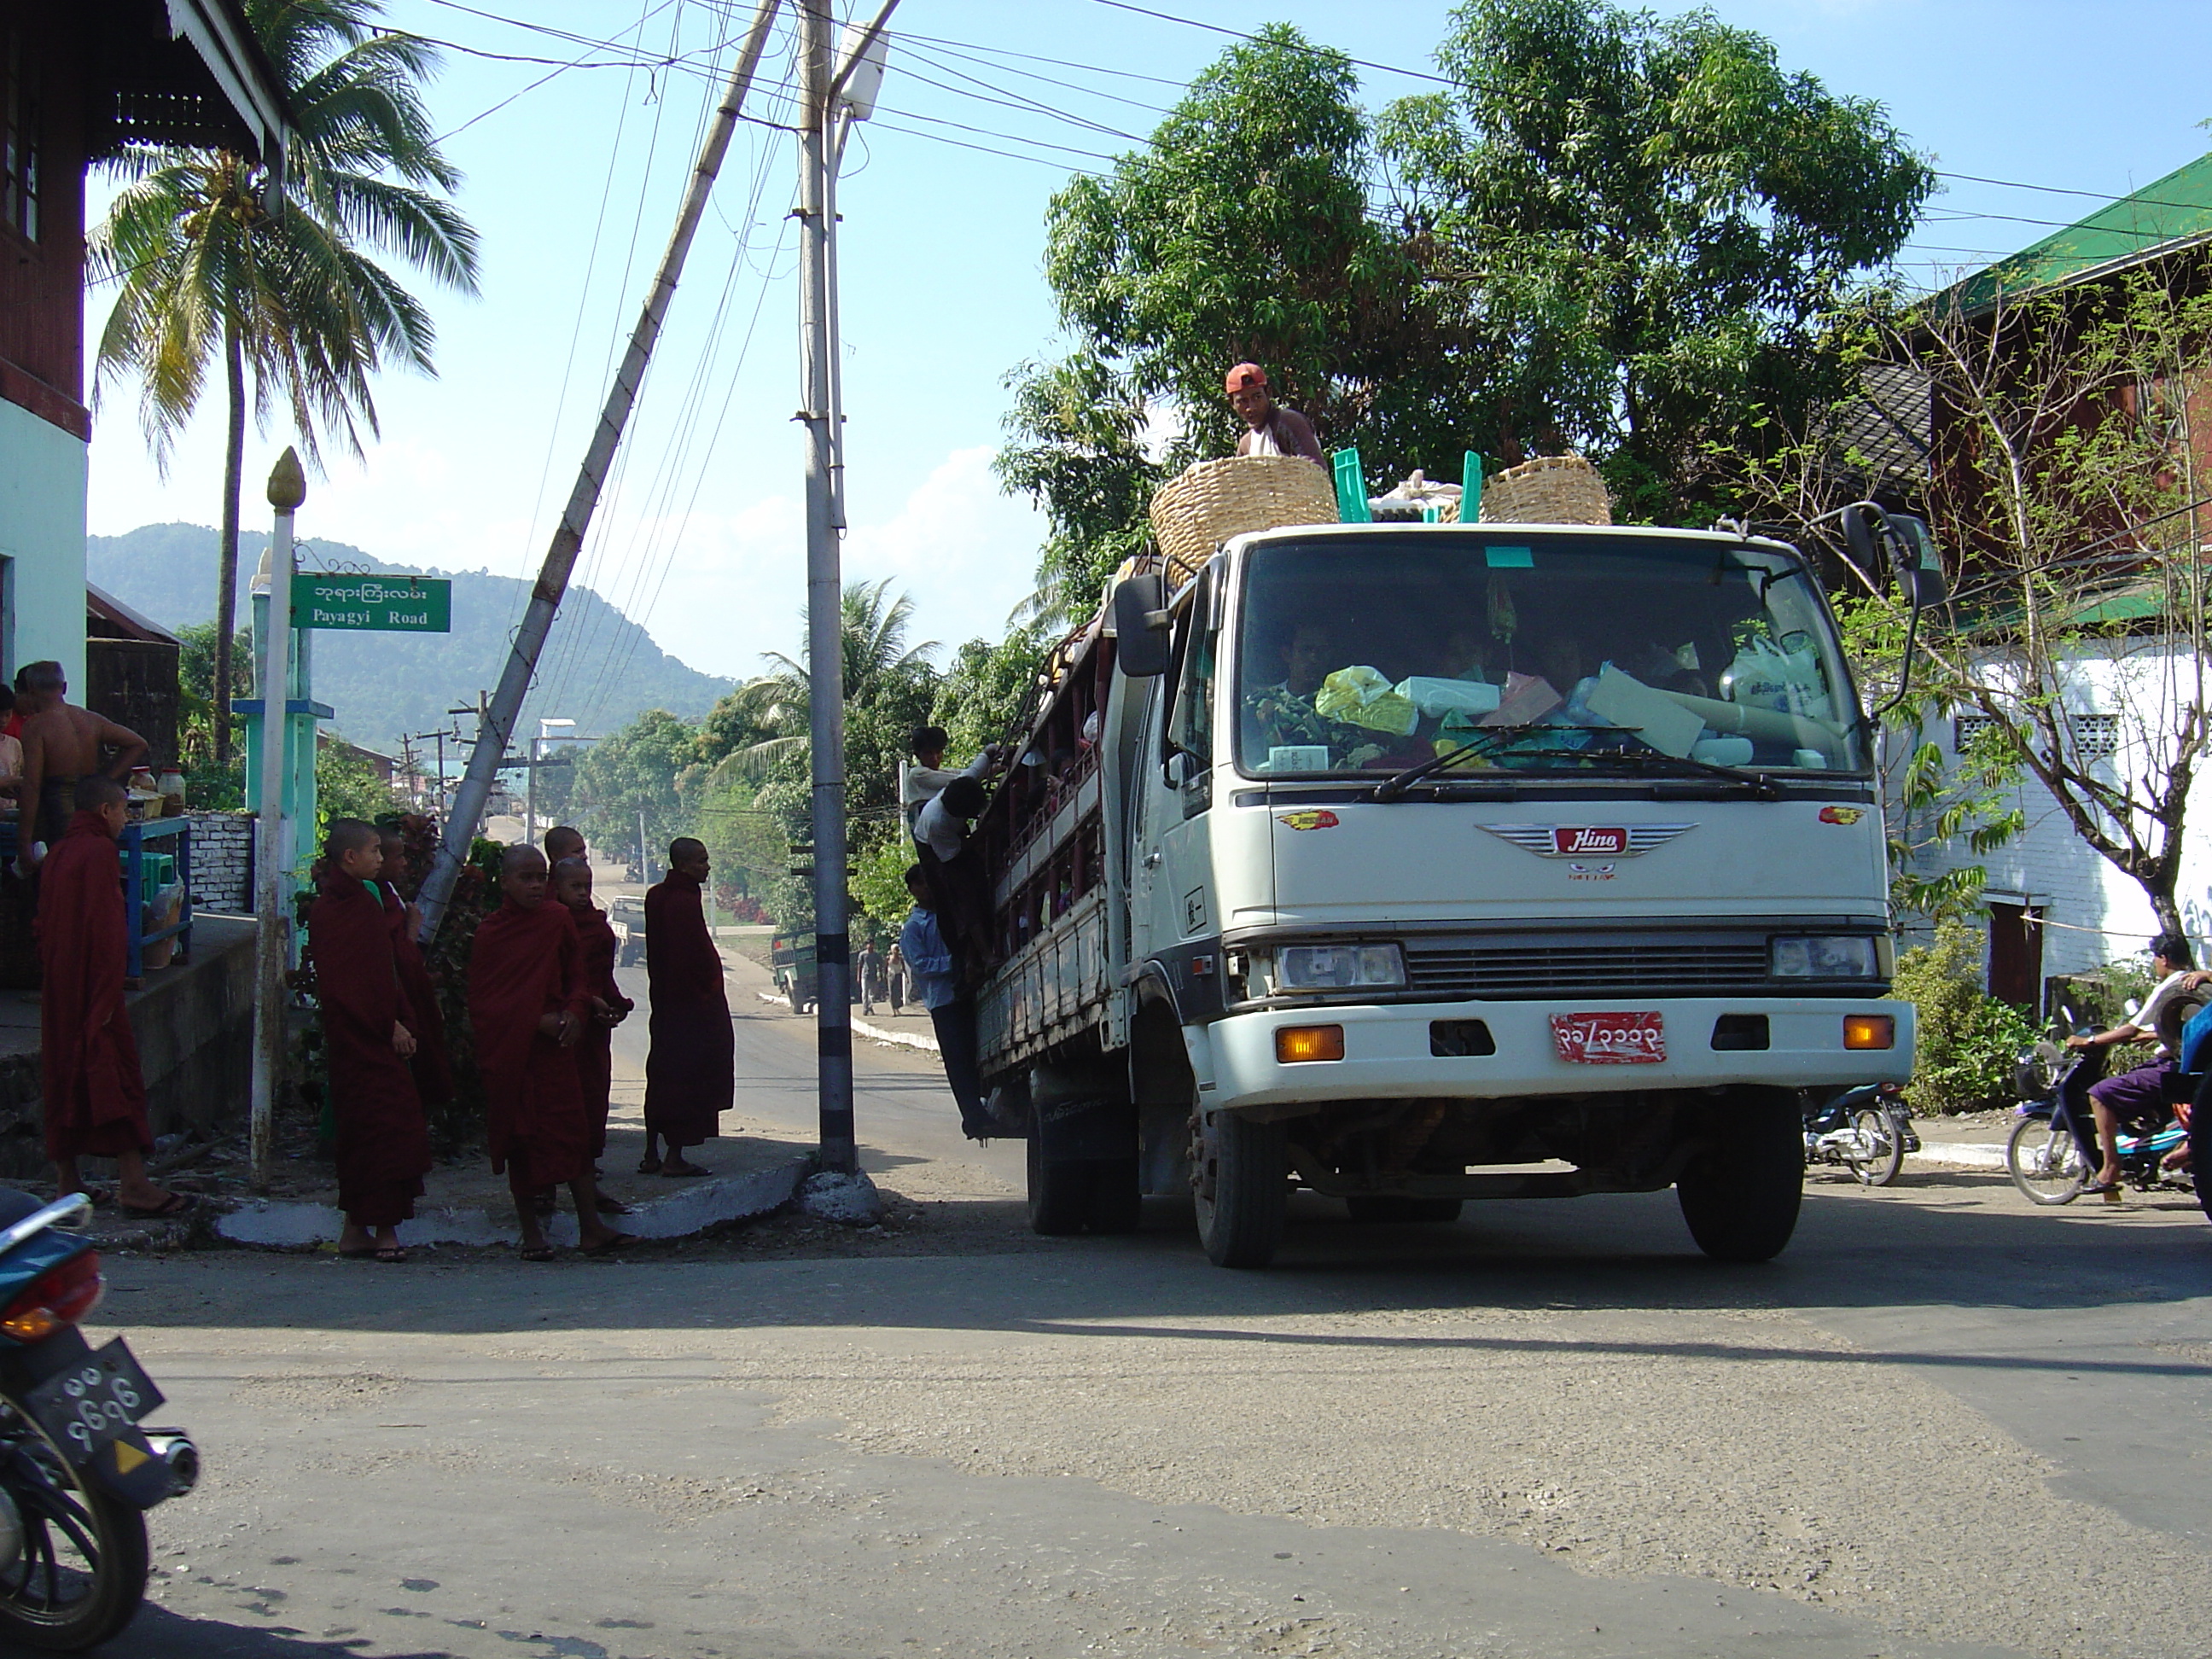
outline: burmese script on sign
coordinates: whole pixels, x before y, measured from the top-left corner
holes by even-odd
[[[1550,1021],[1558,1057],[1565,1062],[1583,1064],[1638,1064],[1662,1062],[1666,1057],[1662,1014],[1657,1011],[1599,1012],[1551,1015]]]
[[[294,579],[293,604],[295,626],[316,629],[368,631],[449,632],[451,628],[451,582],[447,579],[407,575],[300,573]]]

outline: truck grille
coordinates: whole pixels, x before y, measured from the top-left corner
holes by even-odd
[[[1410,986],[1417,991],[1485,998],[1509,999],[1555,996],[1710,994],[1769,989],[1769,947],[1765,936],[1721,941],[1686,939],[1571,945],[1528,942],[1478,945],[1407,946],[1405,954]]]

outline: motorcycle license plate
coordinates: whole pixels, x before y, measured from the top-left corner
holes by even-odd
[[[1659,1011],[1589,1012],[1551,1015],[1550,1023],[1557,1054],[1562,1061],[1582,1064],[1641,1064],[1662,1062],[1666,1058],[1663,1017]]]
[[[164,1399],[119,1337],[30,1390],[24,1399],[24,1408],[76,1467],[83,1468],[96,1453],[164,1403]]]

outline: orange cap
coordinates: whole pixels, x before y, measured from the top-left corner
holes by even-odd
[[[1227,373],[1224,389],[1231,393],[1250,388],[1266,388],[1267,382],[1264,370],[1255,364],[1249,362],[1238,364]]]

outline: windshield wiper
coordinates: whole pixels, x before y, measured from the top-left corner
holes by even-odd
[[[1613,758],[1644,768],[1670,768],[1682,773],[1712,776],[1752,790],[1760,799],[1775,800],[1784,797],[1781,784],[1769,774],[1669,754],[1656,750],[1632,750],[1619,748],[1574,749],[1534,752],[1548,758]]]
[[[1372,799],[1379,802],[1395,799],[1409,787],[1452,767],[1465,759],[1486,759],[1498,753],[1506,744],[1534,732],[1564,729],[1547,722],[1528,722],[1481,728],[1482,737],[1492,739],[1486,742],[1478,738],[1391,776],[1376,787]],[[1626,732],[1628,728],[1573,728]]]

